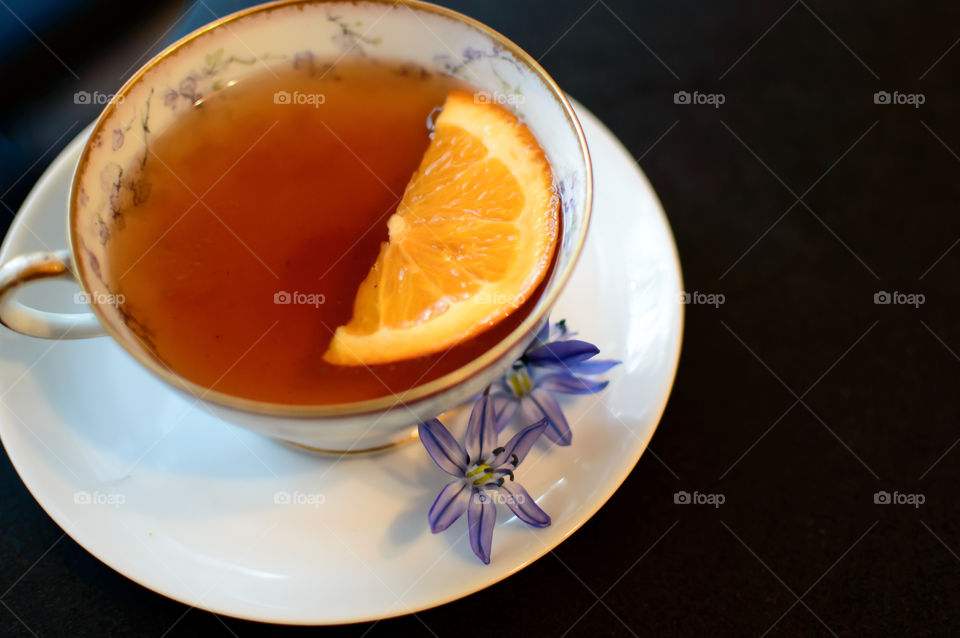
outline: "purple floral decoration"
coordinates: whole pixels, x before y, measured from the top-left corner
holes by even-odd
[[[464,61],[471,61],[485,56],[484,52],[480,50],[473,47],[467,46],[463,51],[462,57]]]
[[[304,68],[312,73],[314,68],[314,56],[313,51],[308,50],[298,52],[294,55],[293,66],[294,69],[299,69]]]
[[[600,352],[596,346],[585,341],[570,338],[576,335],[569,332],[564,319],[554,324],[547,323],[521,357],[501,380],[494,384],[492,392],[502,428],[508,424],[518,407],[529,420],[547,419],[549,424],[545,434],[554,443],[565,446],[572,442],[572,431],[554,394],[594,394],[604,389],[609,382],[605,380],[596,380],[589,377],[604,373],[620,363],[615,360],[593,359]]]
[[[490,562],[493,531],[496,519],[495,497],[508,507],[521,521],[536,527],[550,526],[551,519],[515,480],[514,472],[542,433],[558,445],[569,445],[573,439],[571,429],[554,394],[594,394],[605,388],[609,381],[589,378],[608,371],[621,362],[614,360],[594,359],[600,349],[585,341],[573,339],[564,320],[552,325],[548,321],[522,356],[502,378],[486,389],[473,405],[465,437],[465,448],[461,446],[437,418],[419,425],[419,438],[430,456],[439,468],[458,479],[445,485],[427,515],[432,533],[440,533],[467,512],[470,543],[474,553],[486,564]],[[497,447],[499,433],[513,420],[518,408],[533,422],[518,432],[503,446]]]
[[[121,129],[117,128],[112,132],[111,143],[111,150],[116,151],[122,147],[124,143],[124,133]]]
[[[532,526],[545,527],[551,523],[550,518],[515,479],[514,472],[548,425],[544,419],[523,429],[502,446],[497,446],[498,430],[493,403],[489,395],[484,395],[473,407],[465,438],[465,448],[461,446],[439,420],[435,419],[419,425],[420,440],[438,467],[457,479],[444,486],[427,515],[432,533],[444,531],[466,511],[471,548],[478,558],[486,564],[490,562],[493,531],[496,519],[496,505],[489,492],[497,492],[500,499],[519,519]]]

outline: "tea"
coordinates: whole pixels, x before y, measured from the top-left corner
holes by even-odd
[[[476,337],[435,355],[377,366],[334,366],[322,360],[334,330],[350,319],[354,297],[387,235],[387,223],[430,141],[429,119],[452,89],[472,90],[459,80],[413,67],[352,58],[339,64],[257,74],[207,96],[151,143],[141,179],[150,186],[146,200],[123,212],[123,225],[108,249],[105,272],[125,301],[125,311],[149,332],[154,353],[175,372],[201,386],[248,399],[289,404],[327,404],[367,399],[400,392],[448,373],[476,358],[516,327],[535,302],[540,290],[505,320]]]

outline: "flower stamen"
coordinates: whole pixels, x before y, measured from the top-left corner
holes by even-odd
[[[526,366],[523,366],[512,370],[505,376],[506,383],[515,396],[519,397],[523,397],[527,395],[532,391],[534,386],[533,381]]]
[[[473,479],[473,485],[480,486],[487,482],[487,480],[494,476],[495,472],[491,466],[485,463],[479,463],[472,469],[465,474],[466,478]]]

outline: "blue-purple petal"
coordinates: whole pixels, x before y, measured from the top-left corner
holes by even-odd
[[[548,426],[548,420],[541,419],[523,429],[508,441],[490,463],[491,468],[511,467],[515,469],[523,460],[539,437],[543,434]]]
[[[618,360],[606,359],[604,360],[590,360],[574,363],[569,365],[570,371],[577,374],[595,375],[604,373],[623,362]]]
[[[438,495],[428,514],[428,521],[432,532],[437,533],[446,529],[461,516],[468,506],[472,489],[466,481],[453,481],[444,487]]]
[[[527,415],[532,419],[540,419],[545,418],[549,424],[544,433],[546,437],[555,443],[562,446],[570,445],[572,438],[572,432],[559,404],[554,396],[546,388],[537,388],[523,399],[522,405]]]
[[[420,441],[436,464],[444,471],[454,476],[463,477],[467,468],[467,455],[465,451],[438,419],[433,419],[419,425],[418,429]]]
[[[576,335],[577,333],[570,331],[565,320],[562,320],[553,324],[550,330],[548,341],[556,341],[566,339]]]
[[[491,498],[484,492],[480,490],[474,490],[472,495],[469,499],[469,503],[467,511],[468,519],[468,531],[471,548],[477,557],[486,564],[490,563],[492,544],[492,536],[496,520],[496,507]]]
[[[494,408],[494,412],[496,420],[496,428],[497,432],[502,431],[509,423],[513,417],[517,409],[519,402],[515,397],[505,394],[497,393],[490,395]]]
[[[565,372],[547,374],[539,380],[538,386],[550,391],[571,394],[593,394],[602,390],[607,386],[609,382],[605,380],[600,381],[579,377],[573,374]]]
[[[592,357],[599,353],[599,349],[594,345],[582,340],[566,340],[562,341],[555,341],[536,348],[526,354],[526,358],[531,365],[543,367],[557,367],[564,368]]]
[[[520,520],[529,525],[537,527],[545,527],[551,524],[551,518],[537,505],[535,501],[521,485],[513,481],[505,481],[498,489],[504,493],[503,501]]]
[[[533,349],[541,346],[545,344],[549,341],[552,330],[552,325],[548,319],[539,331],[535,339],[530,345],[529,349]]]
[[[496,406],[491,396],[487,394],[475,402],[471,412],[465,438],[465,445],[469,463],[477,463],[481,459],[486,459],[497,445],[497,424]]]

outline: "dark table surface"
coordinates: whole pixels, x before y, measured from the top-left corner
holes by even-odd
[[[954,2],[700,2],[604,0],[498,2],[475,0],[446,3],[491,25],[539,58],[561,85],[607,123],[633,153],[659,193],[676,236],[688,291],[725,295],[722,306],[688,305],[683,352],[673,394],[648,453],[605,507],[568,541],[509,580],[457,602],[413,616],[325,630],[334,635],[684,635],[956,635],[960,629],[960,520],[957,510],[960,469],[957,382],[960,377],[958,294],[949,279],[960,267],[960,123],[956,79],[960,74],[960,5]],[[4,455],[0,464],[0,636],[94,636],[281,635],[314,630],[271,627],[212,615],[163,598],[115,573],[73,542],[36,504]],[[5,99],[0,111],[1,202],[14,212],[42,169],[97,109],[72,104],[73,92],[90,87],[116,88],[121,72],[140,64],[181,14],[179,4],[143,9],[107,2],[77,9],[68,21],[21,40],[1,68]],[[719,508],[674,504],[677,490],[724,495]],[[875,492],[923,495],[922,506],[875,504]],[[674,103],[677,91],[723,95],[721,106]],[[880,291],[924,295],[922,306],[874,303]],[[923,96],[923,105],[874,103],[877,91]]]

